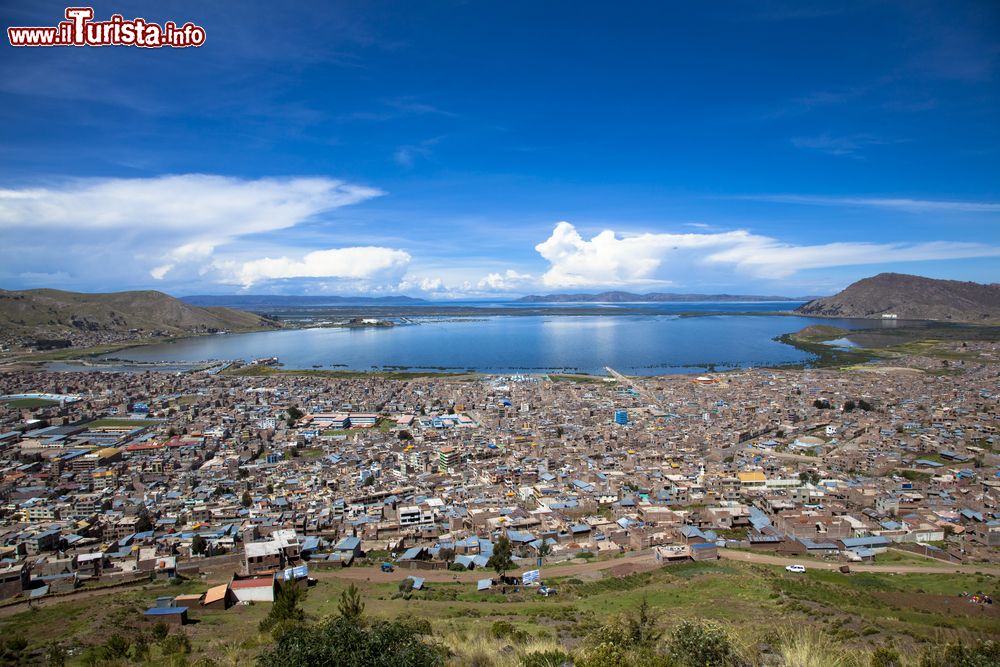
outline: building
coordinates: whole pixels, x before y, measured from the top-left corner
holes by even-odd
[[[439,451],[439,468],[441,471],[452,472],[458,468],[461,458],[459,453],[456,448],[448,446],[449,447],[442,447]]]

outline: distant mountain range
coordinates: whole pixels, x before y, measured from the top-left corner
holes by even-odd
[[[284,308],[302,308],[347,305],[414,305],[427,302],[422,299],[403,296],[365,297],[273,295],[194,295],[179,297],[186,303],[197,306],[209,306],[233,308],[246,310]]]
[[[1000,320],[1000,284],[987,284],[935,279],[905,274],[883,273],[853,283],[838,294],[813,300],[799,307],[796,312],[809,315],[856,318],[881,318],[893,315],[899,319],[966,321],[967,322]]]
[[[241,331],[277,326],[274,322],[248,312],[217,307],[205,308],[193,306],[159,291],[134,291],[99,294],[78,293],[47,289],[35,289],[22,291],[0,290],[0,330],[58,337],[74,330],[98,332],[127,332],[132,329],[163,332],[168,334],[199,333],[222,330]]]
[[[526,296],[516,301],[523,303],[610,303],[707,302],[729,302],[804,301],[810,297],[796,298],[779,296],[742,295],[720,294],[695,294],[657,293],[639,294],[621,291],[609,291],[596,294],[562,294],[534,295]]]

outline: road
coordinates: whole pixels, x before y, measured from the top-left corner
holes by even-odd
[[[605,367],[606,372],[622,385],[626,385],[638,392],[642,393],[642,389],[634,380],[610,367]],[[667,412],[657,401],[649,404],[654,406],[658,412],[663,413]]]
[[[804,564],[808,569],[827,570],[836,570],[843,565],[849,565],[852,572],[868,572],[898,574],[924,573],[945,574],[961,573],[970,574],[981,573],[1000,576],[1000,568],[989,567],[977,565],[935,564],[930,558],[927,566],[894,564],[882,565],[819,561],[809,557],[796,559],[774,556],[769,554],[723,549],[718,550],[723,559],[745,562],[783,566],[794,564]]]
[[[461,572],[455,572],[447,570],[428,570],[396,568],[394,572],[384,573],[378,568],[349,567],[341,569],[312,571],[311,575],[319,579],[340,579],[369,581],[378,583],[399,582],[403,577],[411,575],[421,577],[430,582],[475,582],[480,579],[494,576],[493,570],[480,570]],[[657,564],[650,550],[641,552],[631,553],[620,558],[582,563],[571,563],[542,566],[542,574],[547,577],[568,577],[592,574],[606,570],[623,568],[635,572],[657,568]],[[533,565],[511,570],[510,575],[517,575],[536,567]]]

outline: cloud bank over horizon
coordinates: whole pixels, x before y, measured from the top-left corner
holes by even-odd
[[[0,230],[8,241],[0,251],[6,280],[32,286],[109,290],[154,287],[185,292],[256,291],[293,293],[408,294],[439,298],[472,298],[569,289],[692,289],[691,276],[709,277],[716,284],[743,284],[749,280],[791,285],[800,273],[828,268],[1000,257],[1000,247],[986,243],[939,240],[912,242],[842,241],[818,244],[794,243],[746,229],[725,229],[703,223],[680,223],[669,226],[695,228],[691,232],[629,231],[627,225],[602,230],[587,239],[571,221],[556,222],[548,236],[512,266],[502,252],[493,257],[442,258],[415,225],[408,236],[379,228],[377,220],[365,224],[359,234],[356,223],[345,223],[342,208],[362,206],[387,194],[380,189],[325,177],[243,179],[209,174],[183,174],[141,178],[76,179],[34,187],[0,189]],[[343,244],[343,238],[366,238],[365,244]],[[923,202],[919,210],[934,210],[933,202]]]

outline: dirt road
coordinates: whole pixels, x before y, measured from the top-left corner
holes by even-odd
[[[924,573],[944,574],[959,573],[971,574],[980,573],[1000,576],[1000,568],[976,565],[938,564],[929,559],[927,565],[912,565],[890,564],[885,565],[848,563],[852,572],[867,572],[901,574]],[[795,559],[751,552],[720,549],[719,552],[722,558],[729,560],[783,566],[794,564],[803,564],[807,569],[828,570],[836,570],[846,563],[819,561],[808,557]]]

